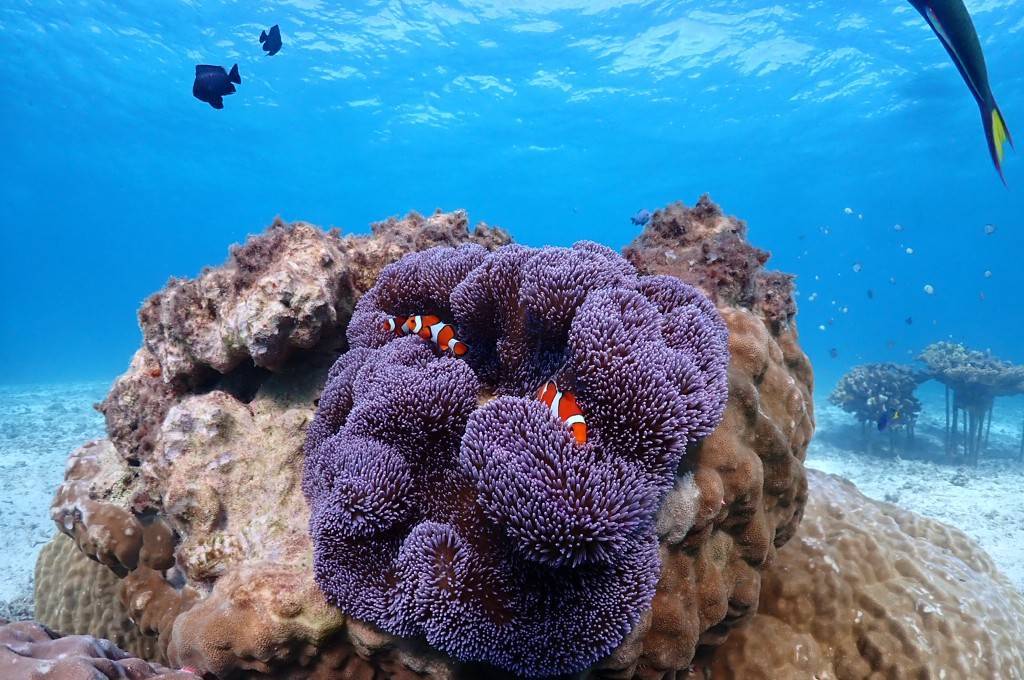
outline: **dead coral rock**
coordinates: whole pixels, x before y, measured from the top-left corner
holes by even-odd
[[[120,589],[122,582],[111,570],[91,559],[81,552],[70,538],[59,533],[41,551],[35,570],[35,620],[62,635],[91,635],[110,640],[120,648],[140,658],[166,663],[155,638],[144,635],[129,617],[129,612],[120,604]]]
[[[169,410],[160,435],[160,444],[141,468],[148,485],[161,498],[162,516],[181,539],[175,553],[176,563],[191,584],[211,584],[239,564],[252,561],[291,562],[309,552],[309,538],[304,535],[309,513],[303,499],[292,493],[294,480],[302,475],[301,440],[317,394],[312,390],[290,396],[273,389],[283,381],[274,377],[248,405],[221,391],[189,397]],[[300,560],[294,563],[300,569],[310,565]]]
[[[412,250],[471,241],[492,248],[510,241],[505,231],[480,224],[470,234],[465,212],[437,213],[427,219],[415,213],[373,225],[373,236],[341,236],[335,231],[328,233],[301,221],[289,225],[277,219],[266,232],[232,248],[227,263],[204,271],[196,279],[172,279],[164,289],[147,299],[138,314],[145,344],[99,408],[106,417],[108,435],[124,458],[136,463],[155,447],[154,437],[170,406],[189,393],[220,387],[245,400],[256,391],[267,370],[280,371],[295,354],[314,349],[336,352],[344,349],[344,329],[357,298],[371,286],[381,268]]]
[[[848,680],[864,678],[1024,678],[1024,601],[977,544],[958,530],[891,505],[866,498],[849,481],[812,470],[808,472],[811,494],[797,536],[779,551],[775,565],[763,575],[759,610],[750,625],[735,631],[714,656],[711,676],[717,679],[782,680],[809,678]]]
[[[337,334],[340,323],[349,311],[354,297],[347,258],[341,253],[339,239],[303,222],[288,225],[278,220],[264,233],[233,249],[225,266],[206,270],[194,280],[172,279],[163,290],[147,299],[138,314],[146,348],[156,357],[168,381],[181,380],[195,386],[212,370],[224,375],[247,360],[259,367],[277,369],[297,350],[310,349],[330,335]]]
[[[795,317],[796,307],[793,297],[793,276],[784,273],[764,271],[763,267],[771,255],[751,245],[746,241],[747,224],[726,214],[705,194],[692,209],[678,202],[656,211],[643,231],[622,253],[643,273],[672,275],[701,288],[720,306],[740,307],[756,311],[776,330],[790,324]]]
[[[129,655],[107,640],[78,635],[58,637],[40,625],[30,622],[8,623],[0,621],[0,667],[4,680],[36,680],[43,677],[52,680],[95,680],[99,678],[124,678],[128,680],[196,680],[197,676],[191,672],[174,671]]]
[[[501,228],[492,228],[481,222],[470,232],[467,213],[461,210],[446,214],[439,210],[427,218],[413,211],[401,219],[394,217],[372,224],[372,237],[350,236],[344,238],[342,247],[354,264],[354,285],[360,294],[370,289],[376,281],[378,272],[385,266],[411,252],[421,251],[436,246],[455,246],[469,242],[478,244],[491,250],[511,242],[511,236]]]
[[[95,407],[105,416],[108,437],[127,460],[137,462],[154,448],[157,431],[170,405],[179,399],[184,392],[184,388],[180,381],[165,381],[159,362],[144,346],[136,352],[126,373],[117,379],[104,401]]]

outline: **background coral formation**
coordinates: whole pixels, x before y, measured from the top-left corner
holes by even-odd
[[[226,678],[236,674],[305,678],[372,675],[375,668],[397,677],[495,677],[494,671],[453,663],[412,640],[399,640],[347,618],[326,603],[312,579],[312,548],[307,531],[309,515],[300,493],[303,438],[331,364],[346,347],[342,329],[357,298],[372,285],[382,267],[414,249],[471,242],[490,248],[508,242],[504,232],[481,227],[471,233],[462,212],[381,222],[370,237],[340,237],[300,225],[276,227],[267,238],[277,244],[262,266],[231,261],[200,276],[191,286],[174,281],[149,309],[145,345],[104,404],[110,440],[75,455],[53,509],[57,526],[83,550],[120,575],[119,596],[139,628],[154,640],[172,664],[189,664]],[[688,451],[656,521],[662,569],[651,606],[621,645],[597,666],[596,673],[615,677],[648,677],[686,670],[699,648],[702,657],[755,612],[762,572],[797,528],[807,492],[802,462],[813,427],[810,365],[797,343],[790,278],[762,270],[767,255],[744,244],[745,225],[724,215],[706,197],[692,210],[678,204],[656,212],[646,232],[626,251],[640,275],[671,274],[697,284],[715,301],[729,331],[729,398],[720,427]],[[226,356],[239,363],[222,375],[212,365]],[[164,329],[176,326],[190,331],[180,335]],[[334,315],[336,326],[318,321]]]
[[[855,417],[862,426],[862,437],[869,446],[874,430],[886,430],[891,433],[900,429],[907,434],[907,441],[912,438],[914,426],[921,409],[921,403],[914,395],[914,389],[929,376],[910,367],[889,363],[856,365],[842,377],[829,397],[829,401]]]
[[[1024,599],[997,570],[988,556],[962,532],[893,505],[864,498],[851,483],[832,475],[810,471],[810,498],[797,535],[779,551],[775,566],[765,573],[758,612],[749,626],[737,630],[716,653],[711,664],[712,678],[721,679],[833,678],[843,680],[858,678],[999,678],[1010,680],[1024,678]]]
[[[304,487],[311,507],[317,581],[341,610],[402,637],[423,636],[433,646],[462,660],[485,662],[531,677],[581,671],[618,646],[650,603],[659,571],[653,517],[685,451],[716,427],[726,403],[726,327],[704,295],[671,276],[639,277],[622,257],[595,243],[582,242],[569,249],[502,248],[490,254],[475,244],[411,254],[383,271],[376,285],[360,300],[350,326],[350,350],[332,370],[308,438]],[[418,336],[397,337],[386,320],[423,311],[450,320],[471,351],[459,360]],[[587,418],[588,439],[582,446],[534,395],[549,378],[574,394]]]
[[[937,342],[925,348],[918,358],[925,364],[928,376],[946,386],[946,456],[956,456],[962,442],[965,462],[976,464],[980,452],[986,445],[991,427],[992,411],[996,397],[1024,393],[1024,366],[1017,366],[997,358],[988,353],[970,349],[960,344],[948,342]],[[1024,454],[1024,440],[1020,451]]]

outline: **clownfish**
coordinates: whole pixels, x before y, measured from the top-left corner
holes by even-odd
[[[398,316],[389,316],[382,324],[381,329],[386,332],[393,332],[399,335],[405,335],[406,333],[404,326],[406,322],[406,317]]]
[[[587,427],[583,413],[578,404],[574,395],[570,392],[562,392],[554,381],[547,381],[538,389],[537,398],[549,407],[552,414],[564,422],[570,429],[578,444],[584,444],[587,439]]]
[[[403,324],[402,329],[406,334],[416,334],[424,339],[432,341],[443,351],[450,351],[454,356],[461,357],[468,351],[468,346],[456,338],[454,329],[451,325],[441,321],[439,317],[428,315],[416,315],[408,318]]]

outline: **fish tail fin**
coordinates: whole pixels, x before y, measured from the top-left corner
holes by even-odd
[[[267,34],[265,30],[262,30],[260,35],[259,40],[260,43],[264,43],[267,39]]]
[[[237,84],[241,84],[241,80],[238,69],[238,65],[234,64],[229,74],[229,81]]]
[[[997,170],[1004,184],[1006,183],[1002,167],[1004,156],[1004,144],[1009,143],[1010,147],[1014,148],[1013,141],[1000,110],[994,101],[985,113],[985,127],[991,156]]]

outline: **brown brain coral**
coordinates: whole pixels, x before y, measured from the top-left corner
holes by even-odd
[[[866,499],[849,481],[813,470],[809,472],[811,491],[804,518],[795,537],[779,551],[776,563],[763,577],[760,608],[750,625],[736,631],[715,654],[710,674],[717,680],[784,680],[810,678],[833,680],[937,678],[1024,679],[1024,600],[1000,573],[980,547],[960,531],[886,503]]]
[[[693,525],[684,536],[662,538],[662,579],[654,602],[651,629],[645,636],[637,675],[660,679],[687,667],[697,650],[702,654],[721,643],[729,631],[753,615],[758,599],[761,571],[772,563],[776,550],[793,535],[801,516],[807,492],[803,461],[814,428],[811,366],[797,342],[791,279],[761,269],[768,256],[744,242],[745,225],[725,215],[704,196],[693,210],[678,203],[655,213],[647,230],[624,251],[640,272],[672,274],[701,287],[716,301],[730,332],[729,399],[722,425],[685,458],[682,472],[691,486],[685,493],[696,507]],[[672,496],[662,512],[671,510]]]
[[[35,616],[50,628],[64,635],[78,635],[87,634],[110,640],[120,648],[138,657],[162,663],[166,662],[155,638],[144,635],[130,619],[120,600],[120,588],[123,581],[108,568],[91,559],[79,550],[73,541],[63,534],[58,534],[41,551],[36,565],[35,582]]]
[[[171,663],[192,665],[225,676],[370,677],[376,667],[391,676],[497,677],[493,670],[456,665],[416,643],[387,637],[328,608],[312,580],[308,513],[299,490],[302,438],[329,363],[343,347],[341,332],[354,301],[375,279],[379,268],[414,248],[471,241],[491,248],[508,240],[503,232],[480,227],[470,235],[462,213],[379,223],[371,237],[337,237],[304,225],[279,225],[194,281],[176,281],[146,304],[143,322],[146,346],[104,402],[111,442],[97,443],[73,456],[53,509],[58,528],[73,537],[80,549],[123,576],[120,596],[140,630],[156,637]],[[806,492],[802,461],[813,427],[810,365],[797,344],[790,279],[761,269],[768,255],[745,244],[742,226],[704,198],[693,211],[678,204],[655,214],[651,227],[625,252],[642,274],[671,273],[703,287],[715,299],[730,331],[729,400],[722,426],[688,454],[658,518],[662,572],[652,607],[623,644],[593,672],[604,677],[668,678],[688,667],[696,651],[718,645],[729,630],[753,615],[762,572],[798,524]]]

